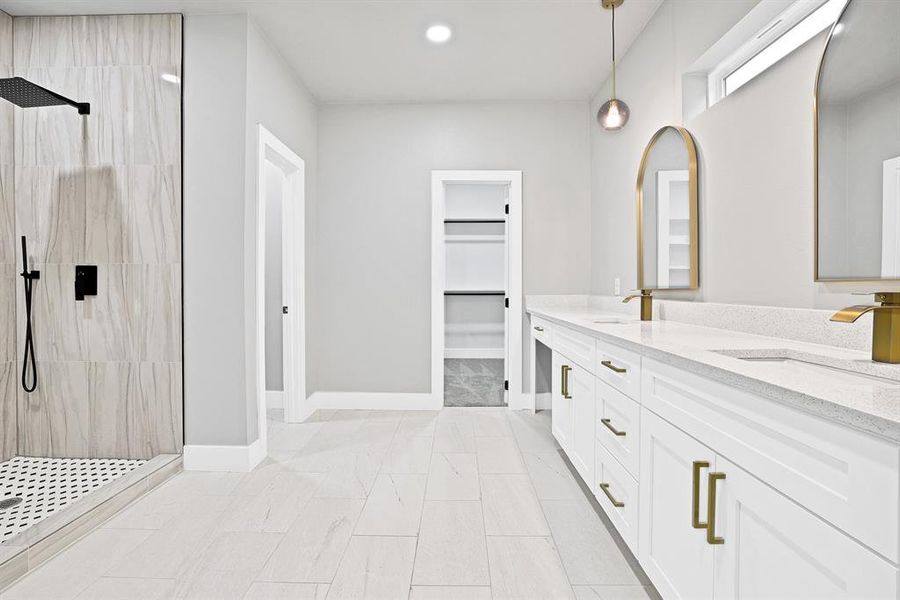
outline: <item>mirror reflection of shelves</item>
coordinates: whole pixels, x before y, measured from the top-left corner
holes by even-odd
[[[657,266],[658,288],[676,287],[688,287],[690,282],[690,213],[689,190],[689,170],[659,170],[657,174],[656,190],[657,194]]]

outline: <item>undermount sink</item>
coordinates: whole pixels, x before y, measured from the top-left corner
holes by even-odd
[[[593,323],[598,324],[625,324],[635,322],[635,319],[610,317],[608,318],[601,318],[593,320]]]
[[[881,376],[877,374],[890,366],[837,359],[792,351],[766,352],[748,352],[744,354],[740,351],[716,351],[720,353],[747,362],[767,364],[773,371],[781,375],[806,379],[813,378],[817,381],[824,384],[869,386],[878,385],[900,386],[900,380]]]

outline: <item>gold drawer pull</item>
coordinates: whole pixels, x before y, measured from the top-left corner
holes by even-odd
[[[538,331],[539,332],[543,332],[544,330],[544,328],[539,326],[534,326],[534,330]]]
[[[693,461],[692,488],[692,526],[697,529],[706,529],[708,524],[700,521],[699,509],[700,495],[700,473],[701,469],[709,468],[709,463],[705,461]]]
[[[571,399],[571,396],[569,394],[569,384],[568,375],[572,368],[566,364],[561,367],[561,392],[562,396],[566,399]]]
[[[716,518],[716,507],[717,481],[726,479],[726,475],[723,473],[714,472],[709,474],[708,479],[708,515],[707,538],[707,542],[712,545],[717,545],[724,544],[724,538],[715,536]]]
[[[613,506],[617,508],[621,508],[625,506],[625,503],[617,500],[611,493],[609,490],[610,484],[608,483],[599,483],[600,488],[611,502]]]
[[[611,432],[616,436],[626,436],[626,432],[618,430],[611,425],[611,419],[607,418],[602,418],[601,423]]]
[[[612,362],[608,360],[603,360],[605,361],[601,361],[601,365],[602,365],[610,369],[619,374],[626,373],[628,369],[615,366]]]

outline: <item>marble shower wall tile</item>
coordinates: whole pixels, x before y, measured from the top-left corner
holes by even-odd
[[[16,352],[15,295],[16,278],[15,273],[16,251],[14,190],[14,109],[11,103],[0,101],[0,461],[6,460],[15,454],[18,442],[17,431],[17,385],[18,381],[15,357]],[[0,10],[0,77],[10,77],[13,71],[12,18]]]
[[[16,258],[15,220],[14,189],[15,174],[12,164],[4,164],[0,161],[0,264],[15,264]],[[0,138],[4,135],[5,127],[0,121]],[[0,148],[11,145],[0,139]]]
[[[151,458],[160,453],[180,453],[182,449],[181,390],[181,365],[177,363],[144,363],[104,362],[88,364],[89,406],[89,457],[112,458],[126,456],[133,458]]]
[[[38,265],[50,263],[61,264],[79,263],[83,260],[85,251],[86,210],[85,205],[86,176],[84,171],[70,167],[27,167],[16,165],[15,207],[17,236],[27,236],[28,243],[29,261]]]
[[[107,166],[87,169],[85,173],[85,238],[84,261],[90,264],[121,263],[131,262],[132,246],[130,227],[132,208],[130,200],[131,186],[127,168]]]
[[[14,361],[16,357],[16,334],[15,315],[16,269],[14,264],[0,264],[0,363]]]
[[[34,392],[28,393],[18,388],[19,454],[31,456],[64,457],[86,457],[89,453],[90,408],[88,402],[88,362],[65,362],[37,361],[38,385]],[[21,360],[17,365],[21,370]]]
[[[130,254],[135,262],[150,264],[178,264],[181,260],[181,173],[176,166],[139,165],[131,168],[130,172],[131,194],[131,205]]]
[[[50,107],[33,110],[14,109],[15,143],[6,155],[15,158],[15,235],[28,235],[30,259],[43,275],[35,286],[35,333],[40,391],[30,395],[18,392],[20,451],[53,456],[146,457],[182,450],[181,284],[181,81],[164,75],[180,76],[182,20],[181,15],[127,15],[115,16],[17,18],[14,23],[14,73],[80,101],[91,102],[91,115],[79,117],[71,107]],[[74,265],[98,265],[98,295],[77,303],[74,299]],[[0,147],[0,199],[3,191],[3,151]],[[8,226],[0,209],[0,235]],[[17,312],[24,309],[22,299],[17,299]]]
[[[181,153],[181,125],[179,120],[171,117],[180,113],[181,95],[181,84],[164,79],[163,75],[176,76],[180,79],[180,67],[174,64],[169,66],[135,67],[133,96],[135,105],[133,122],[134,164],[145,165],[170,165],[179,164]]]
[[[16,392],[18,381],[17,363],[13,361],[0,362],[0,462],[7,460],[16,454],[18,441],[17,437],[16,398]]]
[[[14,153],[15,147],[13,137],[15,118],[15,108],[13,104],[5,101],[0,104],[0,131],[4,135],[0,143],[0,164],[12,166],[14,162]],[[0,77],[7,78],[13,76],[13,68],[11,63],[4,63],[0,62]],[[5,20],[0,17],[0,48],[4,47],[6,38],[4,36],[2,24]]]

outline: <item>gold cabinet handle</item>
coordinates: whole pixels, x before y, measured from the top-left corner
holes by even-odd
[[[628,369],[615,366],[612,362],[608,360],[603,360],[605,361],[601,361],[601,365],[602,365],[615,372],[621,374],[627,372]]]
[[[617,508],[621,508],[625,506],[625,503],[617,500],[611,493],[609,490],[610,484],[608,483],[599,483],[600,488],[611,502],[613,506]]]
[[[543,332],[544,330],[544,328],[539,326],[534,326],[534,330],[538,331],[539,332]]]
[[[726,478],[725,473],[714,472],[709,474],[708,479],[708,514],[707,537],[707,542],[712,545],[717,545],[724,544],[724,538],[715,536],[716,518],[716,506],[717,482]]]
[[[562,365],[561,370],[561,392],[562,396],[566,399],[571,399],[571,396],[569,394],[569,386],[568,375],[572,368],[567,365]]]
[[[700,501],[700,473],[701,469],[706,469],[710,466],[708,462],[704,461],[693,461],[692,486],[692,526],[697,529],[706,529],[708,524],[700,521],[700,509],[699,505]]]
[[[626,432],[618,430],[611,425],[611,419],[607,418],[602,418],[601,423],[611,432],[616,436],[626,436]]]

